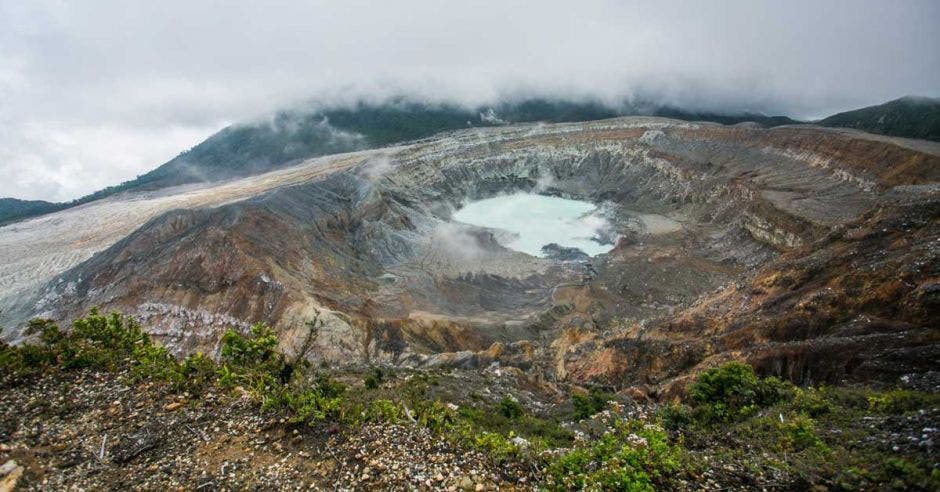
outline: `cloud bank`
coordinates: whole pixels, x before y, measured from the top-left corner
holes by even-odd
[[[364,98],[376,101],[398,94],[470,105],[523,96],[590,98],[611,102],[638,96],[692,109],[761,111],[810,118],[911,94],[940,97],[940,3],[933,0],[884,1],[558,2],[467,1],[347,2],[88,1],[0,1],[0,176],[0,196],[67,200],[148,171],[227,124],[312,101],[333,105]]]

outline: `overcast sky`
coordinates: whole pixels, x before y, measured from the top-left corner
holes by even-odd
[[[650,2],[530,1],[324,2],[154,0],[74,1],[0,0],[0,196],[54,200],[68,200],[146,172],[228,124],[314,99],[331,102],[403,93],[423,98],[471,104],[520,95],[587,97],[614,100],[640,93],[696,109],[755,110],[813,118],[910,94],[940,97],[940,1],[726,1]]]

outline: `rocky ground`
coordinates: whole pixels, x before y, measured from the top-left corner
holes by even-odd
[[[330,423],[314,427],[287,425],[283,419],[262,413],[248,398],[212,392],[197,397],[169,392],[164,385],[149,383],[129,387],[120,380],[128,374],[84,371],[43,378],[30,385],[1,392],[0,403],[0,463],[12,460],[24,469],[16,487],[25,490],[301,490],[422,489],[457,490],[534,489],[538,471],[520,462],[497,464],[479,451],[463,449],[417,425],[370,424],[350,430]]]
[[[128,372],[77,371],[52,373],[34,381],[5,388],[0,398],[0,490],[75,490],[537,490],[551,483],[546,463],[568,451],[557,449],[499,459],[409,421],[348,425],[330,421],[307,425],[291,424],[283,415],[260,410],[256,401],[238,390],[229,393],[212,386],[200,395],[172,392],[163,382],[128,383]],[[930,489],[929,468],[940,469],[940,401],[936,397],[937,376],[909,384],[932,387],[931,392],[890,411],[841,410],[818,416],[814,433],[819,436],[818,448],[778,448],[787,437],[768,430],[767,423],[792,419],[791,407],[775,407],[747,421],[708,431],[691,430],[671,431],[669,442],[682,447],[682,466],[655,481],[683,490],[755,490]],[[492,371],[487,375],[476,371],[422,376],[433,383],[433,398],[443,398],[450,406],[469,405],[509,392],[517,392],[526,411],[567,417],[561,426],[574,431],[576,447],[585,448],[612,431],[617,422],[653,422],[669,426],[661,405],[635,403],[626,395],[612,395],[606,409],[584,420],[571,419],[570,404],[542,392],[525,390],[529,383],[519,373]],[[386,381],[371,397],[404,393],[415,374]],[[844,390],[834,400],[864,399],[867,393]],[[654,445],[634,436],[638,448]],[[900,404],[886,396],[878,396],[891,405]]]

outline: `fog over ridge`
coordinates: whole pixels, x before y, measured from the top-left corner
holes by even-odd
[[[609,104],[645,100],[692,110],[727,112],[749,111],[813,118],[910,94],[940,97],[940,4],[934,1],[670,2],[411,2],[382,4],[351,2],[137,2],[104,1],[58,2],[0,0],[0,175],[0,196],[53,200],[68,200],[149,171],[230,123],[261,119],[275,110],[347,105],[361,100],[378,103],[403,95],[415,100],[472,106],[529,97],[597,100]]]

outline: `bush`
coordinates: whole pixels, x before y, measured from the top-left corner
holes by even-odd
[[[403,412],[402,408],[391,400],[381,399],[370,401],[365,417],[366,421],[379,422],[398,423],[401,419]]]
[[[40,345],[26,344],[16,347],[0,342],[0,369],[2,369],[3,382],[15,384],[36,376],[53,367],[59,366],[59,360],[65,335],[53,321],[44,319],[35,319],[30,321],[26,331],[26,335],[38,335]]]
[[[820,451],[827,451],[828,449],[815,431],[815,421],[806,415],[798,414],[776,414],[772,415],[759,417],[747,422],[741,427],[741,431],[750,442],[780,452],[798,452],[809,449],[816,449]]]
[[[279,354],[275,350],[278,343],[277,337],[273,330],[263,322],[258,322],[250,328],[250,336],[246,337],[231,329],[227,330],[222,337],[221,358],[228,363],[236,367],[249,368],[255,368],[273,362],[281,362]]]
[[[551,488],[558,490],[585,489],[590,490],[608,490],[653,491],[655,486],[666,487],[670,479],[682,469],[685,454],[681,444],[669,445],[667,432],[660,427],[631,421],[618,423],[614,429],[589,445],[563,454],[550,464],[547,469],[548,483]]]
[[[373,368],[372,373],[364,379],[364,386],[368,389],[377,389],[381,384],[384,380],[384,373],[381,368],[375,367],[377,368]]]
[[[264,323],[257,323],[250,328],[250,335],[246,337],[231,329],[225,332],[222,338],[221,355],[222,365],[219,369],[219,383],[224,387],[234,387],[240,385],[246,388],[256,396],[261,397],[281,382],[280,377],[286,367],[283,357],[275,350],[278,342],[275,332]]]
[[[93,308],[86,317],[76,319],[70,332],[63,332],[54,321],[46,319],[35,319],[30,321],[25,333],[38,338],[39,344],[26,344],[18,348],[9,347],[4,350],[5,366],[21,375],[34,374],[53,367],[67,370],[81,368],[114,369],[129,362],[136,348],[142,344],[149,343],[149,338],[135,321],[115,313],[106,316],[99,314],[98,310]]]
[[[217,372],[216,365],[212,359],[200,352],[187,356],[179,366],[179,370],[182,380],[181,389],[195,392],[214,382],[216,379]]]
[[[497,412],[509,419],[515,419],[521,417],[524,413],[524,409],[519,403],[507,396],[508,397],[503,397],[497,405]]]
[[[797,389],[793,384],[788,381],[784,381],[772,376],[766,378],[762,378],[758,380],[755,390],[755,398],[754,403],[762,407],[768,407],[783,401],[789,400],[795,396]]]
[[[758,379],[751,366],[740,362],[733,361],[718,367],[709,369],[700,374],[688,389],[697,420],[707,423],[729,422],[753,414],[757,409],[775,404],[792,396],[795,390],[792,384],[773,377]]]
[[[132,374],[136,379],[153,378],[164,380],[176,385],[181,385],[183,382],[183,378],[177,362],[165,348],[151,343],[144,343],[135,348],[133,355],[134,362],[132,366]]]
[[[675,403],[671,403],[659,408],[657,414],[664,427],[668,430],[678,430],[686,428],[694,421],[691,409],[686,405]]]
[[[757,385],[757,378],[751,366],[738,362],[730,362],[718,367],[708,369],[699,375],[689,388],[689,395],[693,401],[699,404],[711,404],[722,403],[731,408],[740,408],[752,403],[755,398],[755,389]]]
[[[799,451],[810,448],[826,449],[825,445],[815,432],[815,423],[813,419],[804,415],[793,415],[782,423],[778,423],[778,428],[782,436],[778,445],[783,449],[789,451]]]
[[[25,345],[19,348],[10,346],[4,342],[0,341],[0,383],[7,384],[16,384],[41,373],[47,367],[48,355],[41,347],[33,345]],[[31,351],[32,355],[26,353]]]
[[[824,390],[810,388],[808,389],[796,389],[793,400],[795,406],[797,410],[813,418],[816,418],[829,413],[832,411],[832,404],[823,397]]]
[[[603,410],[606,406],[608,401],[613,397],[609,394],[592,388],[587,395],[575,394],[572,395],[572,401],[574,408],[574,418],[581,419],[589,418]]]
[[[510,434],[508,438],[496,432],[487,432],[485,431],[472,436],[472,441],[473,446],[485,452],[492,458],[498,461],[501,461],[518,455],[519,451],[518,447],[510,441],[514,435]]]
[[[262,410],[287,410],[290,414],[288,421],[292,423],[304,423],[311,425],[329,419],[335,420],[340,416],[342,400],[341,395],[335,395],[318,386],[311,388],[295,388],[288,386],[279,386],[264,394],[262,404]]]
[[[930,400],[922,393],[909,390],[899,389],[880,392],[868,396],[868,407],[872,410],[887,413],[900,413],[920,409],[929,404]]]
[[[434,432],[443,432],[452,430],[457,422],[457,415],[455,411],[443,404],[438,400],[431,402],[416,403],[415,408],[415,418],[419,424],[429,429]]]

